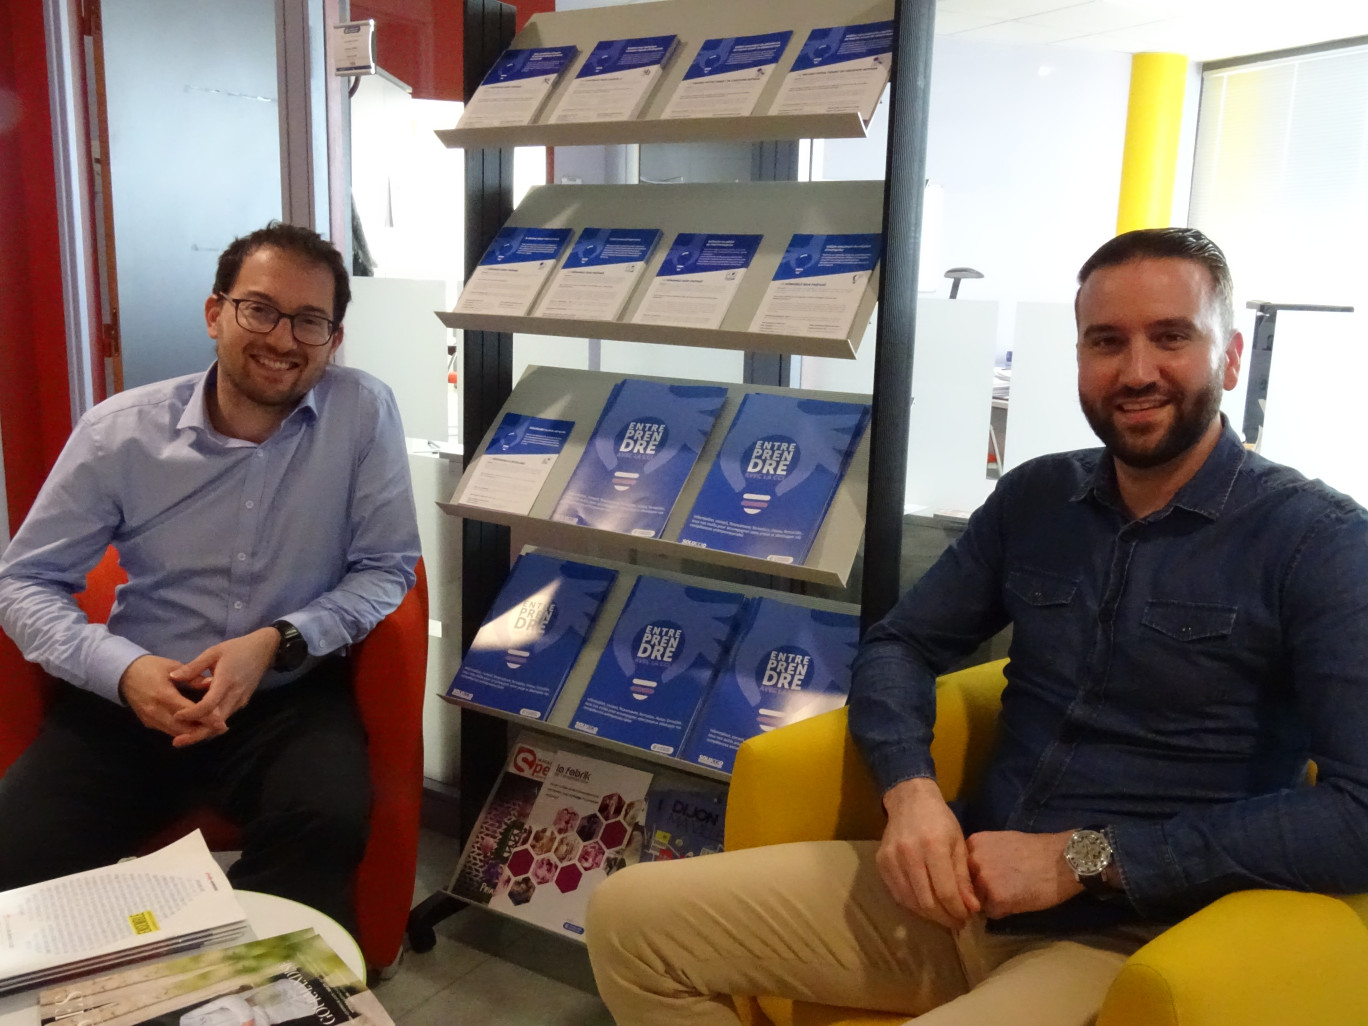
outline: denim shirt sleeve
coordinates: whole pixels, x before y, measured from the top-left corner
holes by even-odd
[[[1006,625],[1007,619],[1001,602],[1002,520],[1012,483],[1010,474],[970,519],[966,529],[927,572],[865,636],[854,662],[849,705],[849,728],[881,792],[911,778],[936,776],[930,752],[936,708],[935,679]]]
[[[1108,827],[1127,895],[1140,913],[1157,918],[1180,918],[1226,893],[1248,888],[1277,888],[1336,893],[1368,892],[1368,652],[1368,512],[1345,504],[1324,513],[1307,528],[1281,586],[1281,618],[1286,665],[1318,772],[1318,783],[1219,805],[1193,808],[1163,822],[1125,822]]]

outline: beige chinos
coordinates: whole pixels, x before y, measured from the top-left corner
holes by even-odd
[[[824,841],[786,844],[632,867],[611,876],[592,896],[585,935],[599,991],[619,1026],[734,1026],[739,1021],[729,995],[777,995],[806,1001],[919,1016],[916,1026],[1083,1026],[1093,1022],[1105,993],[1127,956],[1161,930],[1150,924],[1070,937],[988,934],[979,919],[956,934],[899,907],[883,885],[874,862],[877,842]]]

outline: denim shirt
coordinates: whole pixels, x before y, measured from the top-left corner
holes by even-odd
[[[1132,914],[1160,920],[1180,918],[1224,894],[1251,887],[1348,893],[1368,890],[1368,513],[1349,498],[1245,450],[1228,424],[1208,460],[1166,507],[1140,520],[1131,519],[1119,497],[1111,459],[1100,449],[1042,457],[1004,476],[961,537],[866,637],[855,663],[849,727],[882,790],[909,778],[935,776],[929,750],[935,713],[935,678],[1009,623],[1014,627],[996,747],[984,777],[959,811],[964,829],[1053,832],[1086,827],[1106,828]],[[1089,896],[1050,911],[1009,918],[1056,930],[1086,923]],[[1318,784],[1305,783],[1308,757],[1318,765]]]

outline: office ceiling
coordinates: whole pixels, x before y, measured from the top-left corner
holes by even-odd
[[[1059,45],[1126,52],[1159,50],[1185,54],[1195,60],[1213,60],[1368,35],[1368,3],[1363,0],[936,0],[936,35],[968,40],[1014,44]]]

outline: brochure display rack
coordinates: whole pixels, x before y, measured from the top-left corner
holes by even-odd
[[[660,231],[621,307],[616,292],[598,308],[616,316],[584,316],[596,287],[623,287],[582,273],[549,304],[544,284],[516,314],[461,307],[438,314],[447,326],[464,330],[466,474],[444,510],[463,519],[463,642],[471,644],[512,563],[510,528],[552,557],[613,568],[617,574],[564,685],[533,718],[517,701],[482,706],[458,689],[445,697],[462,707],[461,780],[463,833],[472,829],[506,762],[509,723],[659,772],[726,781],[725,758],[685,753],[678,737],[627,745],[577,713],[592,702],[607,716],[616,692],[594,676],[638,581],[678,580],[702,603],[710,585],[743,596],[770,596],[776,581],[840,588],[848,583],[864,538],[860,606],[788,594],[783,600],[868,624],[886,612],[898,594],[929,70],[934,0],[669,0],[536,15],[514,39],[511,8],[494,0],[466,0],[466,89],[470,97],[505,50],[575,49],[577,56],[527,98],[528,124],[463,126],[437,133],[446,145],[466,150],[468,268],[488,260],[495,237],[506,229],[585,231]],[[661,526],[608,531],[556,512],[623,374],[535,366],[512,382],[512,332],[742,351],[749,355],[853,357],[878,303],[874,396],[811,392],[760,383],[728,384],[721,409]],[[552,185],[532,190],[515,211],[511,209],[511,147],[669,142],[751,142],[863,136],[880,91],[891,108],[886,181],[668,185]],[[724,441],[747,395],[781,395],[841,406],[847,420],[807,432],[834,470],[812,533],[785,555],[764,557],[760,547],[680,539],[710,474],[718,476]],[[735,271],[729,288],[698,287],[715,308],[686,311],[693,323],[661,323],[691,299],[664,264],[701,254],[717,260],[702,270]],[[671,39],[649,58],[653,72],[639,97],[619,96],[612,82],[596,87],[631,115],[617,114],[577,81],[629,68],[634,45]],[[410,917],[409,940],[415,951],[432,947],[434,923],[461,906],[454,891],[434,893]],[[774,462],[776,479],[805,443],[776,434],[754,440],[750,453]],[[782,489],[737,484],[745,515],[760,516]],[[666,680],[624,666],[627,709]],[[810,261],[817,277],[844,275],[842,287],[807,295],[791,284]],[[614,463],[604,479],[627,495],[650,460]],[[623,428],[622,445],[658,445],[662,432],[632,421]],[[683,639],[649,621],[643,629],[664,653]],[[727,524],[714,510],[725,490],[713,485],[700,507],[710,525]],[[817,111],[816,96],[854,97],[861,109]],[[717,383],[632,377],[684,389]],[[730,266],[718,254],[727,245],[750,247]],[[748,716],[780,716],[772,701],[756,711],[748,698]],[[812,85],[840,60],[850,64],[831,72],[830,90]],[[712,68],[735,78],[700,85]],[[536,428],[533,447],[517,433],[526,424]],[[834,442],[838,426],[851,439],[844,448]],[[812,300],[784,310],[785,296]],[[574,118],[557,117],[569,96]],[[878,84],[891,74],[891,94]]]
[[[463,311],[439,312],[438,317],[450,328],[634,341],[661,344],[853,359],[876,305],[880,280],[879,267],[862,283],[852,322],[841,337],[761,332],[751,327],[795,234],[880,233],[883,220],[883,183],[876,181],[608,186],[554,185],[533,189],[506,222],[511,229],[581,229],[598,225],[652,225],[662,230],[664,241],[643,269],[642,280],[620,317],[613,320],[575,319],[538,314],[523,316]],[[721,231],[762,235],[759,246],[727,307],[719,329],[637,322],[636,317],[648,293],[648,284],[662,268],[677,234]]]

